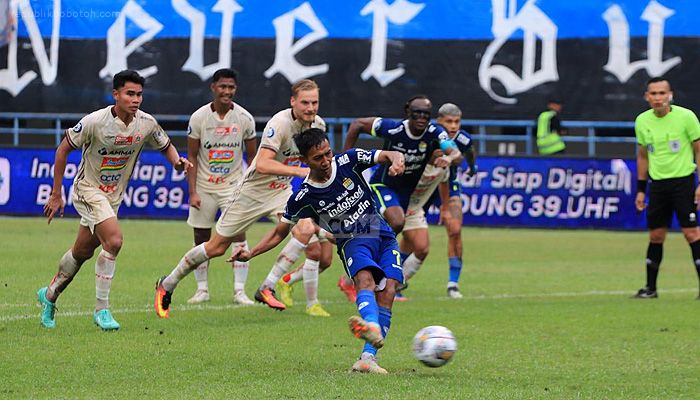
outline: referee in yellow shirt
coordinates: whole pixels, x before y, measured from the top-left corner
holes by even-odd
[[[638,184],[635,205],[639,212],[645,208],[647,181],[650,177],[647,217],[649,233],[649,242],[646,259],[647,284],[633,297],[645,299],[658,297],[656,284],[663,253],[663,245],[674,211],[684,236],[690,246],[696,271],[700,278],[700,232],[697,221],[697,208],[700,203],[700,189],[697,185],[695,171],[700,164],[700,124],[697,117],[691,110],[672,104],[673,94],[670,82],[662,77],[651,78],[647,83],[645,98],[651,108],[638,116],[635,121],[635,132],[638,144],[637,163]]]

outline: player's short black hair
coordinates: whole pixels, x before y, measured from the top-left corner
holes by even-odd
[[[229,68],[224,68],[217,70],[214,74],[212,79],[212,83],[217,83],[220,79],[225,78],[232,78],[237,85],[238,81],[238,73],[236,70]]]
[[[125,86],[126,82],[130,82],[138,84],[145,88],[145,79],[134,70],[124,70],[114,75],[113,80],[113,89],[117,90]]]
[[[408,113],[410,105],[414,100],[419,99],[425,99],[429,101],[431,101],[430,100],[427,95],[421,94],[417,94],[408,99],[404,105],[404,112]]]
[[[313,148],[321,145],[324,141],[328,140],[328,136],[324,130],[317,128],[311,128],[297,134],[293,137],[295,143],[299,151],[302,156],[306,157],[309,151]]]
[[[673,90],[670,82],[668,79],[662,76],[656,76],[658,77],[653,77],[649,79],[646,83],[646,87],[648,90],[648,86],[653,83],[663,82],[667,82],[670,91],[672,91]]]

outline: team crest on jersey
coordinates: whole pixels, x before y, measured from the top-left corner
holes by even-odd
[[[143,138],[143,135],[140,133],[136,133],[134,137],[135,137],[135,143],[140,143]]]
[[[681,146],[679,140],[672,140],[670,141],[669,142],[669,147],[672,152],[674,152],[674,153],[679,151]]]
[[[425,152],[427,149],[427,143],[423,141],[421,141],[418,146],[419,151],[421,152]]]
[[[126,165],[130,157],[103,157],[101,165],[100,171],[115,171],[123,169]]]
[[[133,136],[117,136],[116,135],[114,144],[117,145],[132,145],[133,143]]]
[[[269,127],[265,133],[265,136],[269,138],[272,138],[275,134],[275,132],[274,128],[270,127]]]
[[[77,133],[81,132],[82,128],[82,124],[83,123],[79,122],[72,128],[73,131]]]
[[[654,148],[653,144],[647,144],[647,150],[649,153],[653,153],[654,152]]]
[[[354,187],[354,183],[351,179],[346,177],[343,181],[342,183],[344,187],[348,190],[352,190]]]
[[[208,155],[210,165],[230,163],[234,161],[235,153],[231,150],[210,150]]]

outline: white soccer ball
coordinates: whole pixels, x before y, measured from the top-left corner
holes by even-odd
[[[452,359],[457,349],[457,344],[454,336],[450,330],[442,326],[429,326],[420,330],[415,336],[413,340],[413,349],[415,357],[424,364],[430,367],[439,367],[444,365]]]

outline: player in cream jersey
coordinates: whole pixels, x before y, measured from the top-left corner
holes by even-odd
[[[169,275],[158,280],[156,287],[155,309],[158,317],[168,318],[172,293],[180,280],[205,261],[223,254],[233,242],[235,237],[244,233],[255,222],[265,215],[276,222],[283,212],[287,200],[291,193],[290,182],[293,176],[306,177],[310,169],[301,166],[300,155],[292,140],[293,135],[311,127],[318,127],[325,130],[325,123],[317,114],[319,102],[319,89],[315,82],[306,79],[292,85],[291,108],[279,112],[272,117],[266,126],[256,157],[251,164],[239,189],[235,193],[229,205],[218,219],[215,233],[210,240],[188,251]],[[285,305],[275,298],[272,288],[278,280],[302,254],[306,253],[305,267],[309,272],[310,287],[307,293],[307,300],[313,304],[307,307],[307,313],[314,315],[324,315],[315,296],[319,268],[330,265],[332,254],[331,244],[324,240],[311,240],[315,236],[316,228],[311,220],[304,220],[295,227],[294,236],[278,258],[268,278],[274,274],[271,284],[266,280],[265,286],[256,292],[255,299],[277,309],[286,309]]]
[[[238,86],[238,73],[234,70],[225,67],[214,73],[210,87],[213,97],[211,102],[201,107],[191,115],[188,131],[188,157],[194,166],[194,171],[188,177],[190,210],[187,222],[194,230],[194,245],[198,245],[210,239],[218,210],[224,211],[243,178],[243,147],[250,161],[255,157],[257,144],[254,119],[248,111],[233,101]],[[244,293],[249,264],[240,262],[233,265],[234,283],[234,303],[246,305],[254,304]],[[198,266],[194,273],[197,284],[197,290],[188,303],[195,304],[210,300],[208,285],[208,261]],[[245,232],[234,237],[234,247],[247,246]]]
[[[37,294],[39,302],[42,307],[41,324],[47,328],[55,328],[55,303],[59,295],[70,283],[84,262],[92,257],[96,248],[102,246],[95,265],[96,303],[93,320],[102,330],[117,330],[120,326],[109,311],[109,294],[116,265],[115,260],[122,246],[123,238],[116,215],[122,200],[123,193],[143,146],[147,142],[162,152],[169,162],[179,171],[192,166],[186,158],[181,158],[165,133],[153,117],[139,110],[142,99],[144,80],[137,72],[127,70],[116,74],[113,79],[113,96],[116,104],[94,112],[85,117],[73,128],[66,131],[66,135],[56,151],[53,188],[44,210],[49,223],[57,213],[63,215],[64,202],[61,193],[68,152],[82,147],[82,157],[78,172],[74,180],[73,203],[81,218],[77,237],[71,249],[66,252],[59,262],[58,271],[49,285],[40,289]]]

